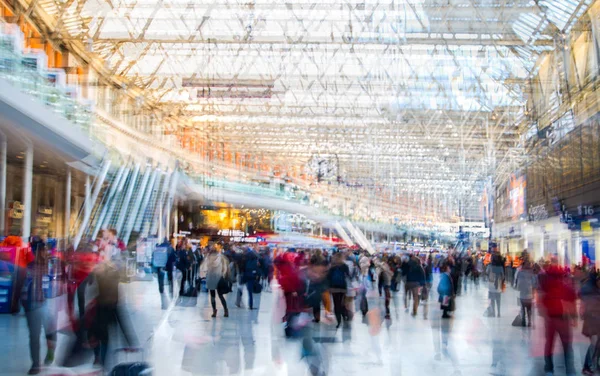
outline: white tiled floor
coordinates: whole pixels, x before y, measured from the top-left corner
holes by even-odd
[[[477,290],[471,289],[457,300],[457,309],[454,320],[440,320],[439,304],[431,301],[429,320],[423,319],[422,311],[416,319],[404,312],[401,294],[396,295],[392,304],[392,320],[385,321],[379,334],[373,337],[358,315],[349,329],[335,329],[335,325],[322,323],[314,326],[313,337],[322,345],[329,361],[328,375],[516,375],[542,375],[542,324],[530,329],[512,327],[511,323],[517,312],[516,293],[510,289],[503,296],[503,318],[483,318],[483,312],[487,304],[487,290],[482,287]],[[257,296],[259,309],[251,311],[233,306],[234,294],[229,294],[230,318],[223,318],[221,309],[217,319],[210,318],[211,311],[207,294],[201,293],[196,307],[182,307],[164,297],[162,302],[155,282],[134,282],[125,285],[127,306],[140,342],[147,348],[146,357],[155,367],[154,375],[307,375],[306,362],[300,359],[300,342],[283,339],[281,325],[274,312],[276,293],[265,293]],[[1,375],[24,375],[30,365],[25,320],[23,316],[2,315],[0,321],[0,353]],[[580,368],[587,342],[576,330],[575,357],[576,367]],[[556,355],[556,375],[564,374],[561,356]],[[370,302],[371,309],[384,303],[382,299],[375,297]],[[491,368],[493,353],[501,360],[497,367]],[[447,347],[441,343],[447,338]],[[557,344],[557,354],[562,351]],[[59,342],[66,338],[61,335]]]

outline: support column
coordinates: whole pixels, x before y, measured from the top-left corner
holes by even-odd
[[[24,241],[28,242],[31,234],[31,223],[32,201],[33,160],[33,149],[30,143],[26,148],[24,160],[23,195],[23,206],[24,206],[21,230],[22,230],[22,237]]]
[[[70,226],[71,204],[71,171],[70,167],[67,167],[66,175],[65,190],[65,209],[64,222],[65,220],[64,227],[64,237],[67,242],[70,234]]]
[[[84,211],[84,216],[89,217],[91,214],[91,180],[89,175],[86,175],[85,186],[85,190]]]
[[[594,244],[595,262],[595,266],[597,270],[600,269],[600,231],[596,231],[595,234]]]
[[[175,205],[174,212],[173,232],[173,233],[177,234],[179,231],[179,216],[178,207],[179,206]],[[170,239],[172,234],[167,234],[169,241]]]
[[[6,187],[7,165],[7,141],[5,135],[1,135],[0,146],[0,236],[6,235],[5,232],[6,204]]]

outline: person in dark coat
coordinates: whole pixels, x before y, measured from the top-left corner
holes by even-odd
[[[259,283],[260,269],[260,264],[258,256],[254,250],[249,249],[244,253],[243,260],[242,283],[246,285],[247,290],[248,294],[248,302],[250,310],[254,309],[253,305],[254,301],[253,296],[254,287],[255,283]]]
[[[350,277],[350,271],[348,266],[344,261],[344,257],[342,253],[339,252],[333,255],[331,266],[328,273],[328,284],[333,300],[335,314],[337,322],[337,328],[339,328],[342,322],[342,318],[347,321],[348,315],[345,307],[344,300],[348,287],[347,282]]]
[[[184,294],[184,289],[186,281],[190,282],[191,275],[190,271],[191,263],[188,256],[187,246],[185,242],[181,242],[178,246],[176,253],[176,268],[182,273],[182,277],[180,285],[179,294],[180,296]]]
[[[408,269],[406,279],[406,283],[408,291],[412,295],[413,301],[412,316],[416,316],[419,304],[419,291],[425,284],[425,272],[423,268],[419,259],[415,255],[411,255],[410,259],[408,262]],[[408,306],[405,303],[405,309],[408,310]]]

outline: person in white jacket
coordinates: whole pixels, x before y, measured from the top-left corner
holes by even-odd
[[[200,268],[200,273],[201,277],[206,279],[206,287],[209,291],[213,310],[212,318],[216,317],[217,313],[216,304],[216,295],[218,294],[219,298],[224,310],[224,317],[228,317],[228,309],[226,301],[223,295],[229,292],[225,289],[229,275],[229,260],[215,248],[213,247],[203,262]]]

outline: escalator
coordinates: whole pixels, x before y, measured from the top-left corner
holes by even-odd
[[[164,172],[159,168],[148,165],[143,167],[138,163],[126,163],[110,171],[105,164],[94,179],[92,184],[94,188],[90,198],[91,209],[88,216],[85,210],[85,202],[70,233],[74,245],[93,242],[102,231],[108,229],[115,229],[118,237],[126,244],[134,243],[140,237],[165,237],[167,214],[171,209],[178,171]]]

